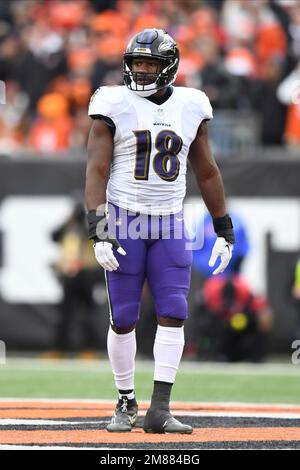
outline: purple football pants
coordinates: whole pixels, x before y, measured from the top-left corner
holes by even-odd
[[[186,246],[189,241],[185,232],[182,212],[165,216],[150,216],[143,214],[136,214],[111,204],[109,204],[108,230],[110,234],[114,234],[126,252],[126,256],[122,256],[114,249],[114,254],[119,264],[119,268],[112,272],[106,271],[106,280],[111,320],[111,324],[120,328],[126,328],[131,326],[138,320],[142,291],[145,279],[147,279],[158,316],[183,320],[187,318],[187,297],[189,289],[192,259],[192,253],[190,248]]]

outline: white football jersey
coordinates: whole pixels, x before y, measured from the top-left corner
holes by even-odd
[[[98,89],[91,99],[88,112],[90,116],[101,115],[109,117],[115,125],[114,150],[109,181],[107,187],[107,201],[131,211],[154,215],[175,213],[181,211],[186,189],[186,178],[187,158],[190,146],[195,138],[199,126],[203,120],[212,119],[212,110],[208,97],[202,92],[193,88],[179,87],[174,87],[172,95],[163,104],[158,105],[145,98],[139,96],[125,86],[106,86]]]

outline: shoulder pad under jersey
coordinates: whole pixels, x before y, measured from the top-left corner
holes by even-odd
[[[185,101],[189,102],[189,111],[199,116],[202,120],[209,119],[209,120],[213,118],[213,112],[211,104],[209,99],[205,93],[197,89],[193,88],[182,87],[181,91],[184,96]]]
[[[98,115],[113,116],[120,113],[123,108],[124,110],[124,86],[104,86],[98,88],[92,96],[90,100],[88,111],[88,115],[92,116],[94,115]]]

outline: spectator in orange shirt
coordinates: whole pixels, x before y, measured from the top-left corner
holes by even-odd
[[[64,96],[56,93],[50,93],[43,96],[38,102],[37,108],[38,112],[38,117],[31,128],[29,138],[30,146],[37,152],[43,153],[62,152],[68,150],[70,143],[70,138],[73,127],[73,121],[69,113],[69,107],[68,102]]]

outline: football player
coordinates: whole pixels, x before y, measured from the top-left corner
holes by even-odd
[[[184,347],[184,321],[187,317],[187,297],[190,281],[192,251],[187,247],[182,210],[186,187],[186,168],[188,159],[196,177],[204,201],[213,219],[214,227],[217,236],[209,264],[213,267],[219,257],[221,261],[214,274],[222,272],[229,263],[234,242],[233,225],[227,213],[222,180],[208,143],[207,121],[212,119],[212,108],[206,95],[199,90],[173,86],[179,63],[179,50],[174,40],[164,30],[147,29],[132,37],[124,54],[123,66],[124,86],[100,87],[92,97],[88,113],[93,119],[88,145],[88,157],[86,179],[86,200],[88,211],[89,237],[94,240],[95,256],[105,271],[110,313],[110,324],[107,343],[109,356],[119,397],[114,415],[106,430],[113,432],[129,432],[135,424],[138,410],[134,389],[136,343],[135,328],[138,317],[143,283],[147,279],[155,304],[158,324],[154,344],[155,371],[152,399],[143,424],[144,432],[190,434],[193,428],[175,419],[169,411],[170,395]],[[132,227],[138,228],[141,236],[132,236]],[[96,209],[106,204],[105,212]]]

